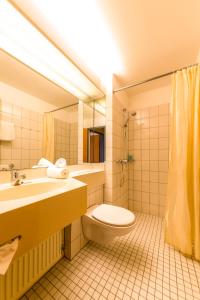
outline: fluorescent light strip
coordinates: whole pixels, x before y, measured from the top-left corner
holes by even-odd
[[[101,96],[101,91],[82,74],[78,68],[74,65],[44,36],[24,17],[9,3],[5,0],[0,0],[0,34],[1,48],[27,65],[69,92],[81,100],[86,100],[89,98],[95,98]]]
[[[40,23],[41,19],[41,16],[44,16],[44,26],[50,26],[55,30],[52,33],[52,37],[57,35],[58,40],[62,40],[63,46],[70,50],[80,61],[84,62],[88,70],[89,70],[98,77],[104,87],[109,88],[111,84],[112,74],[123,74],[124,70],[120,49],[116,43],[116,39],[109,19],[106,18],[107,14],[104,10],[104,1],[98,0],[74,0],[70,1],[62,0],[25,0],[19,1],[13,0],[19,3],[27,12],[31,13],[33,7],[34,9],[34,16]]]

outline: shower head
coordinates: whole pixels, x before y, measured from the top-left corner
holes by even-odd
[[[128,123],[130,118],[135,116],[136,114],[136,112],[131,112],[128,117],[124,125],[124,127],[128,127]]]

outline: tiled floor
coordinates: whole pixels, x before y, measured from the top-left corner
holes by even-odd
[[[117,239],[113,244],[108,247],[102,247],[92,242],[88,243],[71,262],[65,259],[60,260],[39,282],[37,282],[21,299],[80,299],[143,299],[193,299],[200,300],[200,264],[190,259],[186,258],[164,243],[163,236],[163,228],[162,219],[157,217],[138,213],[136,226],[132,233],[124,237]]]

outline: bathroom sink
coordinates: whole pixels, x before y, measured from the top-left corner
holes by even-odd
[[[48,182],[44,182],[46,181],[40,182],[28,181],[18,186],[13,186],[7,187],[6,185],[5,189],[0,190],[0,201],[5,201],[18,199],[32,196],[31,197],[59,189],[65,186],[66,184],[67,183],[58,181],[54,182],[50,181]]]
[[[74,178],[62,179],[45,178],[33,179],[31,181],[27,180],[20,186],[13,186],[9,183],[4,184],[0,184],[0,228],[2,229],[0,235],[0,245],[5,243],[13,238],[17,236],[21,236],[20,245],[17,254],[19,256],[25,253],[30,249],[34,247],[39,243],[60,230],[82,216],[87,211],[87,187],[85,183],[81,182]]]

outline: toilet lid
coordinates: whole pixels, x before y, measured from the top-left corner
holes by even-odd
[[[105,204],[101,204],[94,209],[92,213],[92,216],[96,219],[107,224],[113,225],[116,226],[126,226],[130,225],[134,222],[135,218],[135,215],[130,211],[126,209],[119,207],[111,205]]]

